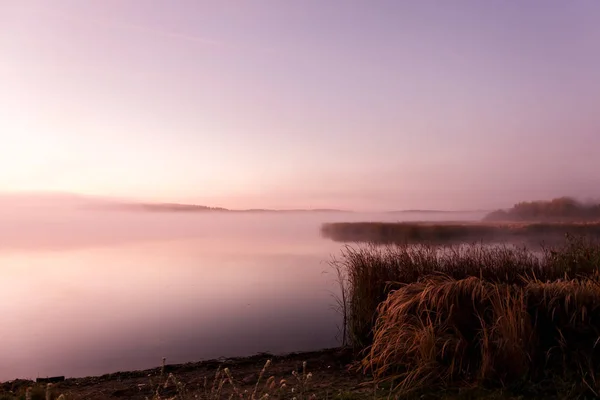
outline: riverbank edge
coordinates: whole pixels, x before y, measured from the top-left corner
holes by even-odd
[[[330,398],[340,394],[354,398],[362,398],[373,391],[368,382],[371,378],[349,368],[355,357],[351,349],[338,347],[313,351],[276,354],[262,353],[244,357],[222,358],[176,364],[168,364],[167,358],[165,366],[141,370],[122,371],[96,376],[69,378],[52,384],[53,399],[62,394],[68,399],[101,399],[112,398],[145,399],[154,393],[161,373],[164,378],[171,374],[186,385],[200,390],[206,377],[210,386],[219,367],[229,368],[236,382],[241,389],[253,389],[261,371],[267,360],[271,360],[271,365],[265,373],[263,381],[273,375],[278,382],[280,379],[293,380],[293,371],[302,372],[303,363],[306,363],[306,371],[312,373],[311,393],[315,393],[320,398],[326,394]],[[0,384],[0,395],[12,394],[19,396],[29,387],[45,388],[47,384],[25,379],[15,379]],[[159,365],[162,360],[156,360]]]

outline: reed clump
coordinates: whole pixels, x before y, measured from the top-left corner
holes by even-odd
[[[379,307],[373,342],[361,363],[363,369],[372,373],[377,381],[394,381],[397,392],[406,393],[434,387],[441,388],[478,384],[507,386],[524,383],[569,381],[581,391],[597,396],[600,391],[600,352],[598,346],[600,335],[600,285],[597,280],[587,278],[550,282],[532,281],[522,286],[487,282],[481,278],[471,277],[457,280],[447,277],[426,279],[420,282],[407,285],[393,292]]]
[[[350,222],[326,223],[321,226],[321,236],[339,242],[346,242],[388,244],[420,244],[424,243],[438,245],[457,244],[477,241],[501,243],[502,242],[521,243],[529,245],[538,245],[542,243],[560,243],[566,234],[577,236],[591,236],[600,237],[600,222],[596,221],[540,222],[509,222],[505,221],[495,222],[405,222]]]
[[[448,388],[481,384],[505,387],[526,382],[530,387],[536,382],[567,382],[579,392],[597,396],[600,391],[600,244],[589,239],[568,237],[561,246],[534,252],[524,248],[476,244],[468,246],[438,247],[426,245],[411,245],[346,247],[339,259],[334,259],[333,264],[341,273],[347,298],[346,315],[348,340],[361,353],[360,369],[373,375],[376,382],[391,381],[397,393],[406,394],[428,388]]]
[[[379,246],[375,245],[347,246],[343,249],[340,256],[332,259],[331,264],[337,271],[342,285],[345,302],[341,308],[345,310],[346,332],[348,342],[358,349],[362,349],[371,344],[377,308],[385,300],[391,291],[431,276],[444,276],[458,280],[470,277],[477,277],[486,282],[522,285],[531,281],[553,281],[559,279],[574,279],[582,277],[597,277],[600,273],[600,244],[596,240],[568,236],[560,246],[532,251],[525,247],[518,247],[506,245],[491,245],[478,244],[440,247],[432,245],[397,245]]]

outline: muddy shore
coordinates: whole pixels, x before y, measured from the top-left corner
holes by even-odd
[[[334,398],[341,395],[345,398],[355,398],[372,397],[373,391],[372,386],[367,384],[369,377],[349,370],[353,359],[351,352],[341,349],[330,349],[319,351],[275,356],[264,354],[249,357],[206,361],[173,365],[169,365],[167,360],[164,369],[161,367],[140,371],[118,372],[95,377],[73,378],[52,384],[50,397],[54,399],[62,394],[67,399],[147,399],[152,399],[158,388],[161,398],[171,398],[181,393],[181,387],[177,388],[177,382],[183,385],[191,399],[197,394],[202,398],[210,390],[218,369],[229,368],[235,384],[240,391],[253,391],[261,371],[267,360],[272,360],[261,381],[261,389],[272,375],[282,398],[292,397],[300,389],[294,371],[297,377],[302,377],[303,363],[306,362],[306,374],[310,373],[311,377],[305,386],[305,399],[314,394],[319,398]],[[27,380],[16,380],[0,384],[0,398],[22,398],[28,387],[34,387],[34,393],[45,396],[46,383],[37,383]],[[233,390],[228,381],[223,387],[222,398],[228,399]],[[164,385],[170,373],[174,376],[176,382],[170,381]],[[280,391],[281,379],[285,379],[287,383],[284,389]],[[296,386],[295,392],[290,391]]]

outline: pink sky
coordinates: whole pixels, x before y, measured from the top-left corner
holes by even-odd
[[[519,2],[279,1],[186,1],[150,2],[143,0],[76,1],[72,0],[36,1],[5,0],[0,7],[0,191],[55,191],[162,201],[194,202],[235,208],[258,207],[329,207],[363,209],[439,208],[450,209],[506,207],[516,201],[547,198],[555,196],[600,197],[600,112],[600,2],[545,1],[543,6]]]

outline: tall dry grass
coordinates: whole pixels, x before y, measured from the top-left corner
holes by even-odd
[[[416,245],[345,247],[341,257],[331,262],[342,277],[347,296],[347,311],[348,337],[353,346],[362,352],[361,368],[372,374],[377,382],[393,381],[398,394],[434,387],[444,388],[485,383],[504,386],[518,383],[562,379],[595,396],[600,394],[600,244],[588,239],[568,237],[561,246],[534,252],[525,248],[481,245],[442,247]]]
[[[429,276],[444,276],[458,280],[470,277],[477,277],[486,282],[522,285],[533,280],[545,282],[560,279],[574,279],[580,277],[590,277],[599,275],[600,257],[600,245],[595,241],[583,238],[567,237],[561,246],[533,251],[526,248],[503,245],[491,246],[480,244],[438,247],[431,245],[391,245],[387,246],[365,245],[356,247],[346,246],[342,251],[340,256],[332,259],[331,264],[337,271],[345,298],[343,306],[347,340],[356,349],[363,349],[372,343],[377,308],[387,297],[391,291]]]
[[[600,392],[600,354],[598,346],[600,335],[600,283],[595,279],[586,278],[548,282],[532,281],[522,286],[487,282],[481,278],[471,277],[457,280],[448,277],[432,278],[405,286],[394,292],[379,307],[373,342],[361,364],[364,369],[373,373],[376,381],[395,381],[398,392],[405,393],[431,387],[443,388],[484,383],[505,386],[521,382],[533,382],[563,380],[579,386],[579,391],[598,396]]]
[[[600,222],[514,222],[510,223],[478,222],[401,222],[395,223],[373,222],[352,222],[326,223],[321,226],[321,236],[340,242],[376,243],[381,244],[419,244],[426,243],[440,245],[457,244],[478,241],[523,243],[529,245],[538,245],[542,243],[562,243],[565,234],[593,236],[600,237]]]

